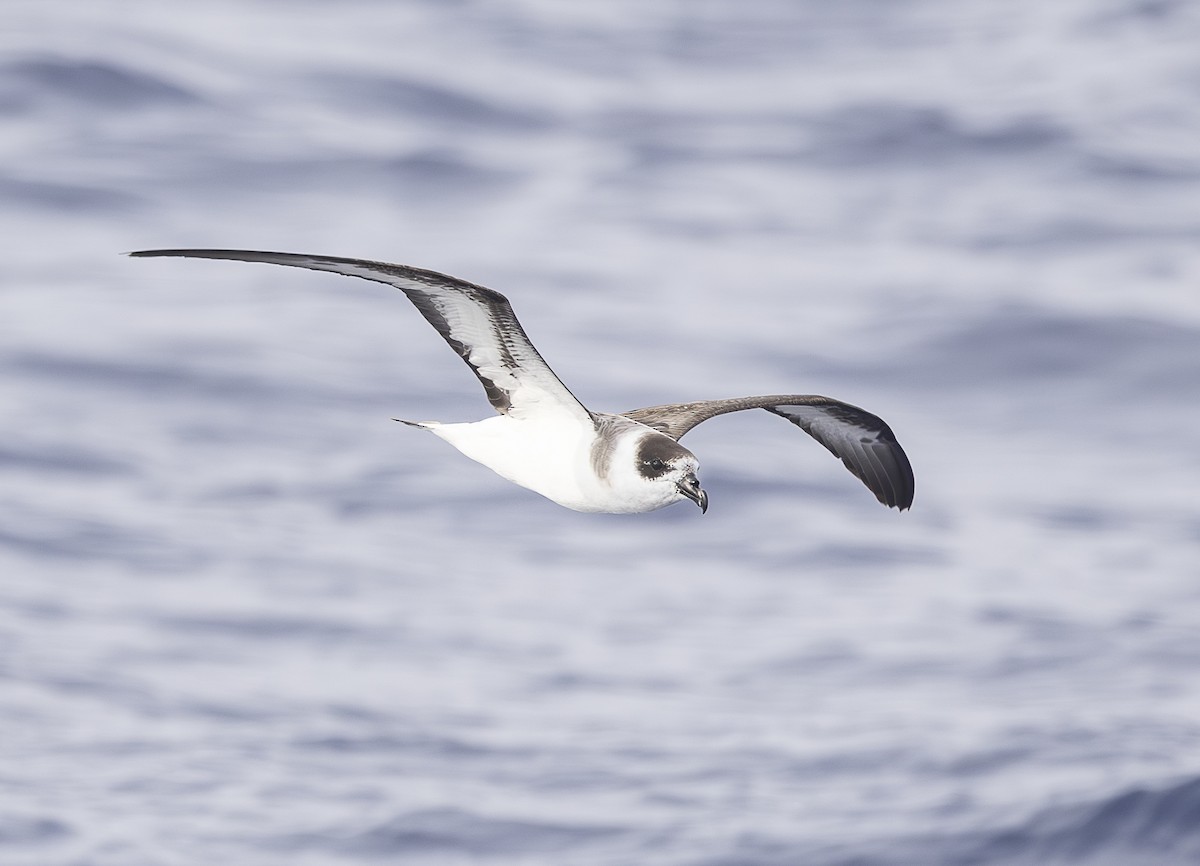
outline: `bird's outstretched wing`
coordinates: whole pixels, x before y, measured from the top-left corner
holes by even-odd
[[[752,408],[761,408],[787,419],[805,431],[836,456],[873,492],[881,503],[902,510],[911,507],[914,494],[914,476],[907,456],[887,424],[880,418],[858,407],[826,397],[813,395],[772,395],[666,405],[639,409],[623,413],[626,417],[656,429],[677,440],[698,424],[715,416]]]
[[[506,297],[492,290],[433,271],[402,265],[350,258],[260,251],[205,249],[140,250],[129,254],[136,257],[187,257],[259,262],[324,271],[380,282],[399,288],[477,375],[492,405],[500,413],[522,418],[565,413],[582,422],[594,423],[593,417],[552,371],[529,340]]]

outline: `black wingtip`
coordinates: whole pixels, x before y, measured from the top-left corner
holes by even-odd
[[[895,508],[900,512],[910,510],[914,499],[915,485],[914,475],[906,454],[893,437],[891,443],[894,447],[889,454],[891,460],[884,463],[883,467],[889,486],[888,497],[880,496],[880,501],[889,507]],[[895,463],[889,466],[887,462]]]
[[[229,253],[236,253],[241,251],[233,250],[201,249],[152,249],[150,250],[141,250],[124,253],[124,255],[131,257],[181,257],[204,258],[223,258]]]
[[[880,462],[887,484],[877,489],[870,485],[881,503],[900,512],[910,510],[914,499],[915,483],[914,475],[906,454],[892,436],[891,441],[892,448],[888,454],[889,459]]]

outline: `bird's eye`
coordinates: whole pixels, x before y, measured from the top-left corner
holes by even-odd
[[[656,458],[645,461],[645,464],[650,468],[656,471],[661,471],[665,469],[666,465],[664,461],[657,458]]]

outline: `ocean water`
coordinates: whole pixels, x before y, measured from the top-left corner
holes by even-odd
[[[7,864],[637,864],[647,866],[1177,864],[1200,863],[1200,9],[1170,0],[549,2],[84,2],[9,0],[0,38],[0,716],[0,862]],[[918,490],[912,512],[887,511],[813,441],[764,412],[726,416],[688,434],[713,504],[628,517],[573,514],[507,483],[391,417],[473,420],[491,412],[475,379],[396,291],[365,282],[234,262],[124,259],[122,250],[221,245],[369,257],[441,270],[505,291],[541,352],[584,403],[600,411],[744,393],[824,392],[887,418],[913,460]]]

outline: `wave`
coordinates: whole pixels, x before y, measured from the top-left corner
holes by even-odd
[[[944,393],[949,388],[982,389],[991,395],[1009,388],[1023,393],[1049,385],[1070,385],[1077,396],[1099,388],[1106,400],[1134,401],[1200,398],[1200,331],[1187,325],[1126,316],[1075,315],[1026,305],[1008,305],[954,323],[950,329],[929,336],[894,359],[855,371],[858,376]]]
[[[93,109],[99,106],[111,108],[128,108],[162,104],[177,104],[199,102],[201,98],[194,92],[165,78],[110,61],[82,60],[53,57],[42,57],[15,61],[0,66],[0,80],[5,82],[0,98],[0,110],[4,113],[19,113],[40,108],[47,99],[58,99]]]
[[[1094,803],[1054,808],[1041,812],[1023,824],[980,838],[961,841],[934,862],[1005,866],[1086,864],[1090,866],[1137,864],[1141,866],[1164,866],[1200,862],[1200,776],[1164,789],[1133,788]]]
[[[436,808],[409,812],[354,834],[299,834],[275,840],[271,847],[292,851],[312,849],[324,850],[345,856],[388,858],[424,854],[457,855],[499,858],[505,855],[529,855],[578,850],[581,845],[594,845],[607,839],[616,839],[626,835],[626,830],[612,826],[494,818],[455,808]]]
[[[1162,789],[1132,788],[1098,801],[1043,809],[1020,824],[993,830],[872,840],[857,843],[799,847],[761,838],[744,843],[738,850],[693,862],[693,866],[789,866],[800,862],[811,866],[1136,866],[1173,866],[1200,862],[1200,776]]]

